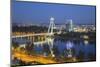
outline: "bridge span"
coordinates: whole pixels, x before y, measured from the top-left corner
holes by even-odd
[[[15,35],[11,37],[13,38],[19,38],[26,37],[39,36],[50,36],[54,34],[52,33],[38,33],[34,34],[30,34],[20,35]]]

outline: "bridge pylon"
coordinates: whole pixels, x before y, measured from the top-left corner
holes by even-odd
[[[54,19],[52,16],[50,19],[49,29],[48,27],[48,34],[49,32],[52,36],[53,35],[54,29],[55,28]]]

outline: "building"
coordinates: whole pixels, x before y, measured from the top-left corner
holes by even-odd
[[[73,24],[72,20],[67,20],[66,27],[66,32],[72,32],[73,30]]]

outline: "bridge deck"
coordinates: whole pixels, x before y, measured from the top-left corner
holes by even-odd
[[[20,35],[16,35],[12,36],[12,38],[16,38],[23,37],[35,36],[39,36],[46,35],[54,35],[51,33],[38,33],[36,34],[32,34]]]

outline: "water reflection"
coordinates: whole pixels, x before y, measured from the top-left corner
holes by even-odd
[[[72,58],[74,62],[75,61],[78,59],[78,61],[86,61],[95,60],[96,53],[95,42],[90,42],[87,40],[69,40],[54,38],[56,39],[48,37],[42,41],[38,41],[36,42],[32,41],[32,43],[35,45],[30,47],[34,47],[30,50],[32,50],[33,48],[34,54],[39,55],[41,55],[45,57],[52,57],[56,59],[58,60],[56,61],[60,61],[63,60],[63,61],[67,58]],[[22,42],[25,41],[25,43],[28,42],[24,39],[23,38]],[[18,41],[21,46],[20,41],[22,40],[17,40],[17,43]],[[27,43],[26,45],[28,45]]]
[[[87,45],[89,44],[88,40],[84,40],[84,44]]]
[[[74,58],[75,56],[76,57],[81,60],[84,61],[92,60],[91,59],[90,55],[92,55],[92,59],[94,57],[95,58],[95,43],[93,43],[94,45],[91,45],[88,40],[80,41],[75,40],[77,41],[73,40],[75,41],[72,40],[63,40],[65,41],[60,40],[56,40],[53,38],[49,38],[45,40],[47,41],[43,44],[42,45],[44,46],[38,48],[42,48],[43,54],[45,56],[49,56],[57,58],[61,58],[61,57],[65,58],[69,58],[73,57],[73,58],[73,60],[76,60],[76,58]],[[89,46],[86,46],[87,45]]]
[[[73,47],[73,43],[69,41],[66,42],[66,47],[67,49],[71,49]]]

